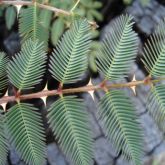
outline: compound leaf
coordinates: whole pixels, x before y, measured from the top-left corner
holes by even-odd
[[[165,85],[157,85],[152,87],[150,92],[149,95],[147,103],[148,110],[153,119],[155,120],[158,126],[161,130],[165,131]]]
[[[83,104],[82,100],[77,98],[73,96],[67,96],[57,100],[51,107],[49,110],[48,117],[50,125],[55,135],[59,139],[60,145],[66,155],[71,157],[71,160],[77,165],[91,165],[93,161],[92,162],[93,154],[93,146],[91,132],[89,128],[88,114],[85,110],[84,104]]]
[[[107,136],[112,142],[118,152],[122,151],[123,156],[128,159],[131,159],[135,165],[139,165],[143,162],[141,162],[142,154],[142,134],[139,123],[137,121],[137,116],[134,110],[134,108],[129,98],[125,95],[123,91],[111,90],[113,91],[108,92],[101,100],[99,104],[99,116],[103,124],[104,129]]]
[[[6,135],[5,132],[5,124],[4,119],[5,119],[4,115],[0,114],[0,165],[4,165],[5,164],[7,159],[7,155],[8,149],[7,140],[5,136]]]
[[[20,24],[19,25],[19,29],[20,35],[22,38],[23,43],[27,40],[31,38],[33,41],[38,40],[41,42],[45,42],[44,43],[45,48],[47,48],[48,44],[49,31],[42,25],[42,21],[39,16],[39,9],[35,3],[34,5],[21,10],[20,14],[20,18],[19,20]]]
[[[156,29],[156,30],[150,37],[147,41],[145,45],[143,55],[144,59],[142,59],[143,62],[147,70],[151,76],[160,77],[165,75],[165,40],[165,33],[163,32],[165,27],[165,20],[163,21],[162,21]]]
[[[2,52],[0,52],[0,91],[1,91],[6,88],[8,84],[7,71],[7,67],[8,59],[6,55]]]
[[[37,111],[39,109],[34,108],[34,106],[30,104],[20,103],[18,104],[17,104],[11,108],[10,109],[6,116],[6,121],[7,131],[9,135],[9,138],[12,144],[16,149],[20,155],[23,160],[27,163],[31,165],[43,165],[46,161],[45,157],[46,157],[45,149],[46,147],[45,142],[45,138],[42,121],[40,115]]]
[[[51,57],[50,62],[50,69],[49,69],[53,77],[59,81],[64,84],[67,84],[72,83],[80,79],[81,75],[84,73],[87,68],[88,64],[88,57],[87,57],[89,50],[91,41],[90,38],[91,38],[90,31],[90,26],[87,21],[87,20],[80,19],[75,21],[74,22],[70,30],[67,31],[62,38],[62,40],[57,44],[56,49]]]
[[[98,70],[104,74],[106,79],[117,79],[122,78],[128,74],[133,61],[134,61],[137,53],[138,47],[138,39],[136,34],[132,29],[133,24],[131,16],[125,15],[127,16],[120,16],[112,25],[112,29],[113,29],[112,33],[107,34],[106,38],[103,41],[101,49],[99,51],[97,58],[99,60],[95,61],[97,62]]]
[[[39,84],[45,71],[45,65],[47,56],[44,50],[44,46],[43,41],[41,44],[38,40],[34,41],[33,41],[30,39],[23,44],[21,52],[9,63],[8,70],[8,74],[10,82],[16,87],[20,90],[25,89],[29,89],[34,87],[34,85]]]

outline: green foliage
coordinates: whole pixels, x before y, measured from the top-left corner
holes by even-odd
[[[53,14],[52,11],[46,10],[47,9],[43,10],[45,9],[41,10],[40,9],[39,15],[39,19],[41,24],[45,29],[49,30],[50,29],[52,14]]]
[[[93,21],[94,20],[100,20],[100,22],[103,18],[103,16],[99,13],[98,9],[101,8],[102,4],[100,1],[92,0],[81,0],[79,4],[74,11],[75,15],[80,15],[81,17],[85,17],[89,20]],[[54,25],[58,26],[58,29],[55,29],[52,25],[51,34],[57,34],[58,32],[58,35],[56,35],[55,40],[53,37],[51,40],[54,46],[56,46],[57,42],[56,42],[61,36],[64,31],[68,25],[70,21],[70,18],[68,17],[60,16],[60,17],[54,20],[53,25],[56,26]],[[69,10],[73,7],[76,1],[74,0],[65,0],[61,1],[57,0],[51,0],[50,3],[51,5],[62,9]],[[59,20],[60,18],[60,22]]]
[[[133,60],[134,61],[137,54],[138,44],[137,34],[132,30],[132,24],[133,26],[132,17],[130,16],[121,16],[120,18],[116,20],[112,26],[113,27],[113,31],[112,33],[107,35],[107,36],[104,40],[101,48],[99,52],[97,57],[98,59],[97,64],[99,71],[103,73],[104,74],[106,79],[118,79],[122,77],[127,76],[131,65],[132,65]]]
[[[4,165],[6,162],[7,157],[8,147],[7,141],[5,135],[6,135],[5,132],[4,115],[1,114],[2,113],[0,109],[0,164],[0,165]]]
[[[49,31],[51,29],[52,41],[56,46],[48,61],[49,70],[52,77],[59,81],[60,85],[55,94],[59,94],[59,98],[55,101],[48,110],[47,118],[54,134],[57,139],[62,150],[75,165],[93,165],[94,147],[88,114],[82,99],[80,99],[75,96],[63,96],[63,84],[67,84],[74,83],[82,77],[88,66],[88,61],[91,48],[95,52],[93,57],[96,61],[99,72],[103,73],[106,80],[121,79],[128,75],[131,65],[136,57],[138,46],[137,34],[132,29],[133,24],[132,17],[128,15],[119,17],[112,26],[113,30],[98,47],[98,53],[91,45],[91,27],[88,20],[79,16],[77,18],[71,17],[67,19],[63,16],[54,17],[53,13],[45,9],[41,10],[36,2],[31,6],[26,8],[22,8],[19,18],[19,29],[22,40],[22,48],[20,53],[16,54],[8,64],[8,59],[4,53],[0,53],[0,90],[5,89],[9,80],[12,85],[17,88],[13,97],[17,103],[8,110],[4,110],[4,115],[0,115],[0,155],[4,156],[0,160],[0,165],[5,163],[7,152],[7,144],[6,140],[8,136],[11,143],[16,149],[22,159],[29,165],[43,165],[46,163],[45,138],[43,126],[40,114],[37,109],[31,104],[21,102],[22,90],[29,89],[40,83],[44,75],[46,68],[47,56],[45,51],[48,45]],[[136,165],[141,165],[142,161],[143,151],[142,147],[143,143],[143,135],[137,115],[131,100],[121,89],[112,89],[108,90],[108,87],[103,83],[95,86],[94,89],[101,89],[105,91],[105,95],[100,99],[98,113],[100,121],[106,135],[116,149],[117,153],[121,152],[125,159],[131,160]],[[163,21],[156,31],[150,38],[145,45],[143,62],[151,77],[163,77],[165,73],[164,40],[165,34],[163,30],[165,26]],[[157,85],[153,84],[148,99],[148,106],[150,114],[155,120],[160,128],[164,130],[164,125],[165,117],[164,113],[165,105],[165,89],[164,85]],[[84,15],[91,19],[94,17],[100,18],[95,9],[100,7],[102,3],[85,0],[81,0],[78,8],[73,11],[82,10],[82,16],[84,11],[88,10]],[[62,8],[71,9],[75,1],[64,0],[64,1],[52,1],[47,2]],[[58,40],[66,27],[70,27],[59,41]],[[42,93],[38,94],[39,98],[44,93],[44,97],[47,91]],[[11,28],[13,23],[10,22],[7,26]],[[69,20],[74,20],[71,25]],[[40,4],[45,2],[39,0]],[[60,32],[56,29],[60,28]],[[84,9],[81,10],[82,5]],[[88,86],[86,89],[92,86]]]
[[[165,85],[159,85],[152,87],[152,88],[149,94],[148,99],[148,106],[147,104],[149,111],[150,115],[151,115],[158,125],[159,128],[164,132],[165,132],[165,124],[164,126],[165,122]]]
[[[32,41],[39,40],[40,42],[44,42],[44,46],[47,48],[49,34],[47,29],[43,26],[45,26],[39,18],[39,9],[36,4],[33,6],[31,6],[27,8],[21,10],[20,15],[20,21],[19,28],[20,36],[22,37],[22,41],[24,42],[29,39],[34,40]]]
[[[50,61],[50,71],[55,79],[56,79],[62,83],[65,84],[71,83],[76,81],[79,80],[80,76],[86,71],[88,65],[87,62],[87,54],[88,56],[91,41],[90,40],[91,36],[90,35],[90,27],[87,21],[88,20],[83,20],[79,20],[74,22],[72,28],[66,32],[64,36],[57,46]]]
[[[102,2],[101,2],[97,0],[81,0],[79,4],[74,11],[79,15],[83,17],[85,17],[90,20],[92,21],[93,20],[102,20],[103,18],[101,14],[96,10],[102,7]],[[61,1],[57,0],[50,0],[50,4],[53,6],[63,9],[67,10],[72,9],[72,8],[76,2],[76,0],[65,0]],[[68,19],[67,17],[66,19]]]
[[[74,96],[67,96],[59,99],[53,104],[49,110],[48,117],[50,125],[54,133],[57,137],[59,139],[60,145],[66,155],[71,156],[71,159],[75,164],[80,165],[91,165],[93,161],[92,159],[93,157],[93,142],[90,129],[89,128],[89,122],[88,115],[85,111],[85,105],[83,104],[83,100],[79,99]]]
[[[56,21],[54,21],[52,26],[51,33],[51,40],[54,46],[55,45],[56,45],[59,39],[63,33],[65,28],[65,26],[63,18],[59,17]]]
[[[21,52],[11,61],[8,68],[8,72],[9,78],[11,83],[20,90],[25,89],[29,89],[34,87],[34,85],[38,84],[41,82],[43,75],[45,72],[45,65],[47,56],[44,50],[44,44],[39,42],[40,41],[33,41],[30,39],[23,44]]]
[[[11,29],[15,22],[15,20],[17,15],[15,7],[11,6],[7,8],[5,14],[6,25],[9,30]]]
[[[2,52],[0,52],[0,91],[1,91],[6,88],[7,88],[8,83],[7,72],[7,67],[8,59],[4,53]]]
[[[144,57],[143,62],[146,67],[147,70],[151,76],[159,77],[160,76],[164,76],[165,70],[165,68],[163,67],[165,63],[164,61],[165,59],[165,45],[164,47],[165,42],[164,35],[162,31],[164,29],[163,27],[165,26],[165,22],[161,22],[160,26],[158,26],[157,30],[152,34],[145,45],[144,49],[144,53],[143,55]]]
[[[27,163],[31,165],[42,165],[45,163],[46,159],[45,160],[46,155],[45,151],[46,153],[45,137],[42,122],[40,115],[37,111],[39,110],[33,106],[33,105],[25,103],[18,103],[10,109],[8,113],[7,112],[6,121],[7,131],[9,135],[11,143],[16,149],[20,155],[23,160]]]
[[[126,159],[127,157],[133,161],[135,165],[139,165],[141,161],[142,155],[142,134],[136,113],[133,105],[129,98],[125,94],[123,91],[114,90],[110,90],[112,91],[106,93],[106,94],[101,100],[99,104],[99,115],[104,126],[106,134],[110,140],[111,140],[118,152],[122,151]]]

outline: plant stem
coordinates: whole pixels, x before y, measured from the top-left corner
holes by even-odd
[[[52,11],[56,13],[61,14],[68,16],[74,15],[73,14],[73,12],[72,11],[68,11],[57,8],[46,4],[43,4],[37,3],[37,6],[40,8]],[[12,5],[20,5],[33,6],[34,4],[34,2],[30,1],[20,1],[12,0],[14,1],[10,0],[9,1],[7,0],[0,0],[0,6],[1,4]],[[88,21],[89,24],[95,28],[98,28],[98,26],[96,22],[92,21]]]
[[[76,0],[78,1],[76,3],[70,11],[73,12],[73,11],[77,6],[80,2],[80,0]]]
[[[105,88],[108,89],[117,88],[121,88],[128,87],[137,86],[141,84],[146,85],[150,85],[162,81],[160,80],[165,80],[165,78],[160,78],[155,80],[150,80],[147,84],[145,80],[147,80],[146,79],[138,81],[134,81],[126,83],[110,84],[108,84],[102,85],[102,83],[98,85],[89,85],[81,87],[76,88],[62,89],[61,90],[60,95],[61,93],[63,94],[76,93],[92,91],[97,90],[104,90]],[[20,95],[19,98],[19,100],[26,100],[35,98],[39,98],[47,96],[50,96],[59,95],[59,90],[57,89],[58,90],[54,90],[48,91],[50,90],[45,90],[40,92],[29,94]],[[15,96],[5,96],[0,99],[0,104],[6,103],[10,101],[16,101],[18,98]]]
[[[37,3],[38,7],[52,11],[57,13],[62,14],[69,16],[73,13],[64,10],[53,7],[48,5]],[[15,5],[21,5],[32,6],[35,4],[33,2],[27,1],[14,1],[16,0],[11,1],[5,0],[1,0],[0,3],[0,4]]]

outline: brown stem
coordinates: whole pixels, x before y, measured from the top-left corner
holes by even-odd
[[[40,8],[52,11],[56,13],[61,14],[68,16],[70,16],[74,13],[73,12],[67,11],[51,6],[50,5],[37,3],[37,6]],[[20,1],[12,0],[14,1],[10,0],[9,1],[7,0],[0,0],[0,6],[1,4],[12,5],[20,5],[33,6],[34,4],[34,2],[32,1]],[[96,22],[92,21],[88,21],[89,24],[96,29],[97,27],[98,29],[98,26]]]
[[[73,13],[64,10],[53,7],[48,5],[37,3],[38,7],[52,11],[60,14],[68,15],[68,16],[72,14]],[[11,1],[5,0],[1,0],[0,3],[0,4],[15,5],[23,5],[30,6],[34,5],[34,2],[26,1],[14,1],[16,0]]]
[[[129,87],[136,86],[141,84],[148,85],[150,84],[150,82],[154,83],[161,82],[159,81],[164,80],[164,78],[160,79],[152,80],[147,84],[145,80],[147,80],[146,79],[139,81],[134,81],[126,83],[112,84],[107,85],[107,84],[102,85],[102,83],[98,85],[90,85],[82,87],[74,88],[65,89],[61,89],[61,91],[60,93],[64,94],[75,93],[85,92],[97,90],[104,90],[106,87],[106,89],[117,88]],[[20,95],[19,98],[21,100],[26,100],[34,98],[39,98],[47,96],[50,96],[59,95],[59,91],[60,90],[54,90],[48,91],[50,90],[46,90],[39,92],[30,94]],[[0,104],[2,104],[11,101],[15,101],[17,100],[16,96],[4,96],[4,97],[0,99]]]

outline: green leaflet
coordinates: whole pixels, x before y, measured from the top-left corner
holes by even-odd
[[[87,112],[85,111],[85,107],[81,99],[79,99],[74,96],[67,96],[57,100],[51,107],[49,110],[48,117],[49,122],[54,134],[59,140],[60,145],[66,155],[71,157],[71,160],[77,165],[92,165],[93,161],[92,159],[93,157],[93,142],[90,129],[89,128],[89,121]]]
[[[63,33],[65,29],[65,26],[63,18],[60,18],[60,17],[54,21],[51,29],[51,40],[54,46],[56,46],[57,43],[59,39]]]
[[[52,13],[53,15],[52,11],[42,9],[41,11],[40,9],[40,14],[39,14],[41,22],[40,22],[45,29],[49,30],[50,28],[50,26],[52,18]]]
[[[20,35],[22,38],[23,43],[27,40],[31,38],[31,40],[36,41],[34,40],[39,40],[40,42],[44,42],[44,45],[46,49],[48,45],[48,41],[49,33],[48,29],[44,28],[44,27],[41,22],[45,20],[40,19],[39,14],[39,9],[36,4],[33,6],[29,6],[31,7],[21,9],[20,15],[19,18],[19,29]]]
[[[20,90],[25,89],[29,89],[35,87],[33,86],[40,83],[45,72],[45,65],[47,56],[44,50],[44,48],[43,41],[41,44],[38,40],[34,41],[30,40],[28,40],[23,44],[21,52],[9,63],[8,70],[8,76],[11,83]]]
[[[34,106],[30,104],[24,103],[21,103],[17,104],[11,108],[10,109],[6,116],[6,121],[7,131],[9,135],[9,138],[12,144],[16,149],[20,155],[23,160],[27,163],[31,165],[44,165],[46,161],[46,149],[45,138],[42,121],[40,116],[38,112],[35,112],[39,109],[34,108]]]
[[[7,27],[9,30],[11,29],[15,22],[16,17],[17,15],[16,10],[14,6],[10,6],[9,8],[8,6],[5,12],[5,19]]]
[[[78,19],[80,20],[75,20],[70,30],[67,31],[62,38],[62,40],[57,44],[56,49],[50,59],[50,68],[49,70],[54,78],[64,84],[67,84],[75,82],[80,79],[80,78],[84,73],[87,68],[88,64],[88,58],[87,56],[89,51],[91,40],[90,41],[91,36],[90,31],[90,26],[87,21],[88,20]]]
[[[165,75],[165,40],[165,34],[164,29],[165,25],[165,21],[162,21],[158,26],[155,32],[150,36],[145,45],[143,55],[144,59],[142,60],[147,70],[151,76],[160,77]]]
[[[8,83],[7,72],[7,67],[8,59],[4,53],[2,52],[0,52],[0,91],[5,90],[3,89],[7,88]]]
[[[156,85],[158,86],[153,86],[151,89],[150,94],[149,92],[147,104],[148,110],[153,119],[155,120],[158,126],[161,130],[165,132],[165,85]]]
[[[142,132],[140,128],[140,124],[137,121],[137,116],[131,101],[130,102],[130,98],[127,97],[123,91],[113,90],[109,92],[101,99],[101,100],[99,104],[99,116],[103,124],[104,129],[107,136],[112,142],[118,152],[122,151],[123,156],[128,159],[131,159],[134,164],[138,165],[142,164],[141,157],[142,159],[142,142],[143,144],[142,136]]]
[[[6,163],[7,157],[8,147],[7,140],[5,136],[6,135],[5,132],[4,116],[1,114],[0,113],[0,165],[4,165]],[[1,113],[1,109],[0,112]]]
[[[99,52],[97,58],[99,59],[95,62],[97,62],[98,70],[104,74],[106,79],[117,79],[125,77],[129,72],[129,70],[137,54],[138,44],[138,39],[136,34],[132,29],[132,25],[133,25],[131,16],[125,15],[127,16],[121,16],[113,23],[112,27],[113,31],[109,34],[107,34],[107,37],[103,40],[102,47]]]

